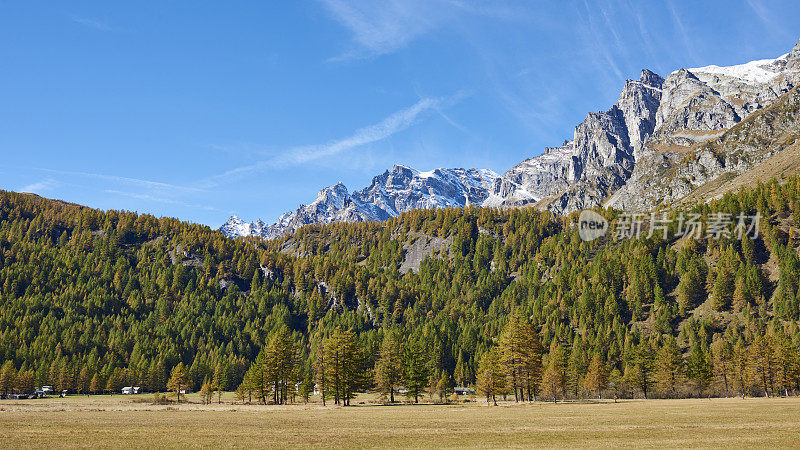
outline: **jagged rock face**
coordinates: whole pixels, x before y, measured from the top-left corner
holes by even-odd
[[[685,69],[681,69],[668,75],[664,82],[662,98],[656,116],[657,138],[668,139],[673,143],[684,146],[689,146],[705,136],[703,132],[723,130],[732,126],[739,122],[741,118],[731,106],[720,97],[719,93],[701,81],[691,72]]]
[[[791,52],[777,59],[756,61],[729,67],[708,66],[694,69],[681,69],[670,74],[665,79],[645,69],[638,81],[628,80],[616,104],[606,112],[592,113],[576,127],[573,139],[557,149],[546,149],[543,155],[529,159],[509,170],[495,184],[490,200],[492,205],[513,205],[532,201],[556,213],[567,213],[583,208],[599,205],[613,195],[611,205],[648,205],[635,200],[641,189],[660,184],[659,178],[668,167],[683,159],[688,148],[716,138],[754,112],[766,107],[800,82],[800,41]],[[684,189],[674,186],[675,195],[680,195]],[[630,179],[638,179],[631,186]],[[709,173],[715,173],[709,165]]]
[[[655,129],[656,115],[661,99],[663,79],[655,73],[644,69],[639,81],[627,80],[618,100],[617,105],[623,116],[630,146],[633,151],[634,160]]]
[[[567,188],[569,183],[572,160],[572,142],[567,142],[562,147],[552,148],[546,148],[542,155],[528,159],[513,167],[502,176],[496,179],[492,187],[491,196],[484,202],[484,206],[519,205],[537,202],[546,197]]]
[[[763,149],[741,144],[736,146],[737,157],[730,159],[729,153],[734,151],[730,144],[721,146],[713,156],[702,143],[732,142],[725,130],[736,130],[738,124],[754,113],[767,108],[791,91],[790,100],[797,94],[791,90],[800,83],[800,40],[791,52],[776,59],[755,61],[728,67],[710,66],[673,72],[665,80],[661,105],[658,112],[659,123],[651,140],[637,159],[634,171],[627,183],[606,201],[604,205],[631,210],[646,211],[657,205],[677,201],[699,186],[725,173],[743,171],[772,154]],[[765,127],[763,136],[772,136],[772,132]],[[762,144],[769,141],[775,137],[766,137]],[[783,130],[791,125],[781,124]]]
[[[315,201],[308,205],[301,205],[297,210],[284,213],[275,224],[266,226],[260,221],[249,224],[234,216],[219,229],[227,236],[233,237],[254,235],[272,239],[294,231],[304,225],[318,223],[373,221],[382,221],[409,210],[474,205],[481,205],[488,197],[493,183],[499,176],[490,170],[482,169],[436,169],[427,173],[401,165],[396,165],[391,169],[373,178],[371,185],[350,195],[342,183],[320,190]]]
[[[250,234],[240,234],[226,233],[222,230],[227,236],[232,237],[254,235],[272,239],[299,228],[304,225],[316,223],[328,223],[341,221],[352,222],[374,219],[361,209],[349,194],[347,189],[341,182],[337,184],[320,190],[315,201],[308,205],[301,205],[296,211],[283,213],[274,224],[260,228],[253,226]],[[255,223],[264,223],[260,219]]]
[[[786,59],[787,63],[785,68],[784,66],[784,70],[789,69],[800,70],[800,38],[789,54],[788,53]]]
[[[263,221],[259,220],[248,223],[234,215],[224,224],[220,227],[220,231],[227,236],[237,236],[260,235],[267,226]]]
[[[753,114],[718,137],[694,147],[690,153],[670,153],[656,154],[637,162],[636,172],[623,188],[609,199],[606,205],[633,211],[647,211],[657,207],[676,203],[700,187],[725,174],[740,174],[771,157],[793,143],[800,132],[800,85],[777,99],[773,104]]]
[[[651,135],[655,127],[657,110],[660,103],[663,78],[648,70],[643,70],[640,79],[627,81],[616,105],[607,111],[598,113],[589,113],[584,121],[576,127],[572,140],[557,148],[547,148],[544,154],[527,160],[509,170],[496,182],[487,206],[510,205],[533,202],[546,201],[545,207],[555,212],[567,213],[577,209],[592,205],[623,184],[633,170],[636,154]]]
[[[436,169],[427,173],[396,164],[392,169],[374,178],[371,185],[353,195],[360,202],[370,207],[379,221],[412,209],[422,209],[476,205],[481,205],[489,194],[489,189],[498,175],[490,170],[482,169]]]

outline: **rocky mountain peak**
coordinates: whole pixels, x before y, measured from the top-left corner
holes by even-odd
[[[639,82],[647,86],[659,89],[661,89],[664,79],[659,75],[647,69],[642,69],[640,77]]]
[[[338,182],[337,184],[325,188],[319,191],[315,203],[336,203],[338,207],[341,207],[344,201],[349,198],[348,190],[342,182]]]
[[[787,56],[787,67],[791,69],[800,69],[800,39],[798,41],[790,52]]]
[[[681,68],[669,75],[677,82],[689,80],[700,82],[699,78],[692,72],[688,69],[684,68]]]
[[[793,48],[789,55],[789,59],[800,59],[800,39],[798,39],[798,41]]]

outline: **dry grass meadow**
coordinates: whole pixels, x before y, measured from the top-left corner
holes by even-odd
[[[233,404],[232,398],[223,398],[223,404],[201,405],[198,399],[190,397],[191,404],[160,406],[149,404],[150,396],[128,397],[118,396],[75,397],[20,401],[0,400],[0,446],[4,448],[93,447],[473,447],[800,447],[800,398],[744,399],[633,400],[617,403],[607,402],[513,404],[505,402],[498,407],[488,407],[483,403],[448,405],[409,405],[383,406],[371,402],[346,408],[323,406],[316,403],[281,407]]]

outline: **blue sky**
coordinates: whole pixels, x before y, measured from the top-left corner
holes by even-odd
[[[735,64],[787,53],[800,36],[800,12],[793,1],[620,1],[552,2],[432,0],[370,1],[297,1],[165,2],[0,2],[0,189],[26,191],[104,209],[122,209],[176,217],[217,227],[231,215],[273,221],[279,214],[313,200],[318,189],[342,181],[353,190],[367,185],[373,176],[398,162],[425,170],[437,167],[486,167],[501,173],[516,163],[564,141],[588,111],[604,110],[614,103],[626,78],[637,78],[643,67],[664,75],[680,67]]]

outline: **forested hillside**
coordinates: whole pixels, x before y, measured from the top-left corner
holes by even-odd
[[[616,241],[609,237],[590,242],[581,241],[573,217],[560,217],[529,208],[506,209],[474,208],[412,211],[382,223],[311,225],[279,240],[229,239],[207,227],[127,212],[104,212],[29,195],[0,191],[0,360],[5,361],[0,378],[0,389],[22,389],[45,384],[81,392],[98,392],[135,384],[157,392],[186,383],[194,389],[238,389],[240,396],[282,402],[295,398],[294,383],[303,397],[315,382],[334,400],[346,403],[361,390],[376,389],[392,398],[401,384],[414,397],[426,391],[446,396],[453,386],[475,386],[489,397],[504,394],[521,399],[578,397],[602,395],[639,396],[776,395],[798,392],[800,365],[798,228],[800,224],[800,179],[793,177],[781,184],[774,182],[693,207],[692,212],[761,213],[760,237],[663,241],[660,237]],[[602,211],[612,220],[618,212]]]

